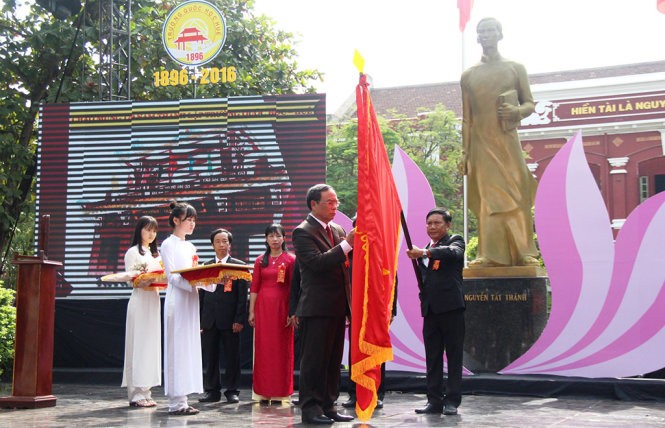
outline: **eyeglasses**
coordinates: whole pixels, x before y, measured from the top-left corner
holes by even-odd
[[[341,203],[341,201],[339,200],[325,200],[327,201],[323,201],[320,203],[324,203],[332,207],[338,207]]]

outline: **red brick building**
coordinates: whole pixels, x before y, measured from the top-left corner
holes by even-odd
[[[577,131],[581,131],[588,162],[608,208],[613,227],[619,229],[629,214],[641,201],[665,189],[665,61],[529,75],[537,110],[522,122],[519,132],[529,167],[535,176],[539,177],[559,148]],[[378,114],[390,117],[390,109],[410,118],[417,118],[419,109],[432,107],[441,103],[461,116],[461,95],[458,81],[389,88],[374,88],[371,94]],[[336,118],[343,118],[353,114],[353,104],[347,102],[337,111]]]

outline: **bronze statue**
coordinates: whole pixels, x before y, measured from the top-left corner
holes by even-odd
[[[464,71],[461,78],[461,86],[463,102],[463,121],[464,171],[468,176],[468,195],[469,207],[478,219],[479,242],[477,259],[469,263],[469,268],[497,266],[540,265],[537,260],[538,253],[533,240],[533,223],[531,212],[535,196],[536,182],[526,165],[516,129],[522,119],[530,115],[535,108],[524,65],[504,59],[498,51],[498,43],[503,37],[501,24],[495,18],[484,18],[477,24],[477,39],[483,49],[482,61]]]

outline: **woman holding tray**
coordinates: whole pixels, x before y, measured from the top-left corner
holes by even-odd
[[[290,286],[296,256],[286,252],[285,234],[282,225],[272,224],[265,229],[266,244],[266,252],[257,258],[255,262],[250,290],[250,304],[248,322],[254,329],[253,397],[264,402],[289,400],[293,390],[294,347],[294,328],[289,317],[289,304]]]
[[[198,257],[194,245],[186,240],[186,236],[194,232],[197,212],[190,204],[172,202],[169,223],[173,230],[173,234],[162,243],[161,253],[168,284],[165,301],[164,318],[164,389],[169,401],[169,415],[195,415],[200,411],[188,405],[187,395],[191,393],[203,393],[201,342],[200,335],[199,302],[197,287],[191,285],[181,274],[171,272],[192,267],[198,264]],[[207,291],[214,291],[217,285],[213,284],[202,288]]]
[[[125,344],[125,354],[122,386],[127,388],[130,407],[155,407],[156,403],[151,396],[151,387],[161,385],[161,349],[160,298],[158,288],[150,287],[151,279],[146,279],[135,283],[127,308]],[[156,239],[158,225],[156,219],[150,216],[142,216],[138,221],[135,227],[131,245],[124,256],[125,270],[147,272],[161,270],[160,258],[157,250]]]

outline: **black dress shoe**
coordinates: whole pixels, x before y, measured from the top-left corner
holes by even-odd
[[[376,409],[382,409],[384,405],[383,402],[383,400],[379,399],[377,400]]]
[[[239,401],[239,396],[236,394],[230,394],[226,396],[228,404],[229,403],[238,403]]]
[[[355,408],[356,404],[356,399],[354,398],[349,398],[349,400],[342,403],[342,406],[345,408]]]
[[[340,414],[336,412],[324,412],[325,416],[336,422],[348,422],[352,421],[354,418],[353,416]]]
[[[311,417],[307,417],[303,416],[302,419],[303,424],[325,425],[329,425],[334,423],[335,421],[332,419],[326,416],[322,415],[318,415]]]
[[[457,415],[458,412],[457,407],[449,403],[447,403],[444,405],[443,414],[446,415]]]
[[[198,401],[203,403],[210,402],[216,402],[220,401],[221,397],[221,394],[217,394],[209,392],[205,392],[203,396]]]
[[[426,406],[424,408],[416,409],[415,410],[416,413],[421,414],[441,414],[443,411],[443,405],[435,405],[428,402]]]

